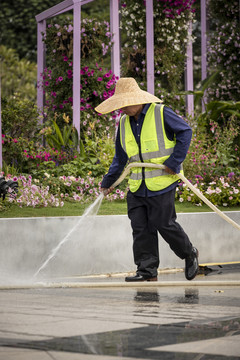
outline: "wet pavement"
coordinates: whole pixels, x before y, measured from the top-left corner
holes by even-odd
[[[0,294],[0,360],[73,360],[77,359],[90,360],[136,359],[187,360],[240,360],[240,273],[217,273],[207,276],[198,276],[191,282],[185,280],[183,272],[171,273],[159,275],[159,282],[134,284],[125,283],[123,275],[91,277],[77,277],[45,280],[28,286],[21,284],[1,287]]]

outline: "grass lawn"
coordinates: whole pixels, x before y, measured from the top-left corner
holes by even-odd
[[[31,208],[29,207],[21,208],[16,205],[12,205],[10,208],[0,212],[0,218],[32,217],[49,217],[60,216],[58,217],[67,216],[78,216],[82,215],[84,211],[90,204],[72,203],[66,202],[62,208]],[[126,201],[115,201],[111,202],[104,200],[103,201],[99,210],[98,215],[123,215],[127,214],[127,206]],[[191,204],[192,203],[182,203],[176,202],[176,209],[177,213],[192,212],[214,212],[206,205],[199,207]],[[240,211],[240,206],[236,207],[218,207],[222,211]]]

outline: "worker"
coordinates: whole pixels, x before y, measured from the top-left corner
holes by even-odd
[[[170,108],[162,104],[162,100],[146,91],[141,89],[135,79],[130,78],[121,78],[117,81],[114,95],[99,104],[95,109],[98,113],[105,114],[121,109],[122,114],[117,133],[115,147],[115,155],[107,173],[102,180],[101,189],[107,196],[113,189],[112,185],[118,179],[127,163],[135,162],[159,164],[165,165],[165,169],[133,167],[129,180],[129,189],[127,196],[128,216],[131,222],[133,241],[133,251],[134,261],[137,267],[136,274],[125,278],[126,282],[157,281],[159,262],[158,231],[177,256],[185,261],[185,278],[191,280],[197,275],[199,267],[198,262],[198,250],[193,246],[184,230],[176,220],[175,201],[175,194],[179,179],[178,174],[182,169],[182,164],[185,158],[191,141],[192,131],[188,124]]]

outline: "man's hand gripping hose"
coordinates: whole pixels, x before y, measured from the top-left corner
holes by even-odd
[[[222,218],[229,223],[239,230],[240,230],[240,225],[239,225],[222,212],[214,205],[197,189],[180,173],[179,173],[175,175],[177,175],[198,197]],[[130,163],[125,169],[119,178],[112,185],[109,189],[103,189],[103,192],[105,196],[110,193],[113,189],[114,188],[120,184],[128,174],[133,167],[145,167],[154,168],[165,169],[165,166],[163,165],[154,164],[150,163]]]

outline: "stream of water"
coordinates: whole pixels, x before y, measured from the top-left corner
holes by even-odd
[[[59,250],[62,246],[64,244],[71,238],[71,234],[83,223],[87,216],[91,215],[92,216],[97,215],[99,209],[101,205],[104,196],[102,192],[97,198],[85,211],[79,220],[76,224],[60,242],[51,252],[47,259],[46,260],[40,267],[33,276],[33,278],[36,278],[39,273],[45,268],[52,258],[54,258]]]

